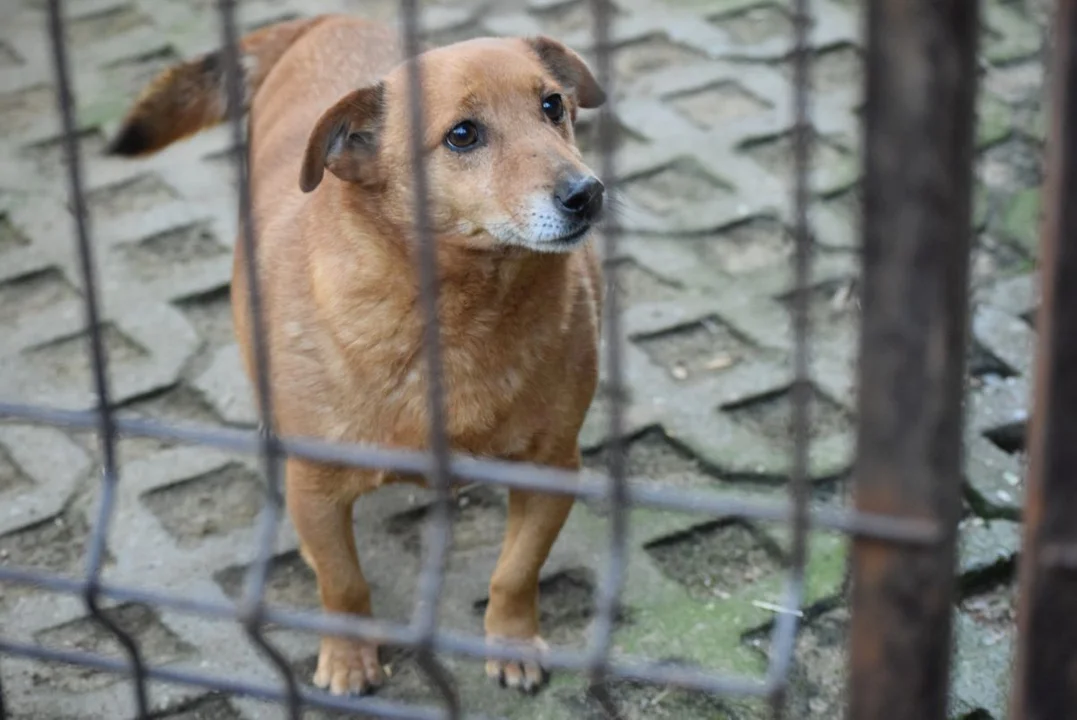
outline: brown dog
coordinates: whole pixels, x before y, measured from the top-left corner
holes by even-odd
[[[241,53],[251,114],[249,153],[261,283],[265,299],[276,422],[281,433],[420,449],[428,446],[427,373],[421,343],[422,315],[418,298],[406,75],[394,30],[342,16],[324,16],[270,26],[242,38]],[[602,209],[603,187],[581,160],[572,131],[578,108],[596,108],[606,99],[581,57],[553,39],[479,39],[432,50],[421,55],[424,107],[423,134],[441,293],[439,302],[448,433],[453,449],[476,455],[578,469],[578,434],[596,388],[602,278],[596,252],[584,239]],[[352,506],[359,495],[401,477],[289,459],[286,468],[287,504],[306,558],[316,572],[322,604],[329,611],[371,614],[369,587],[361,572],[352,527]],[[543,647],[538,625],[538,581],[541,568],[573,505],[572,497],[510,491],[506,534],[492,579],[485,626],[488,637],[524,641]],[[166,71],[143,93],[110,146],[112,154],[145,155],[226,118],[223,63],[216,52]],[[323,637],[314,683],[335,693],[361,692],[383,681],[375,645]],[[236,334],[252,374],[244,259],[238,242],[231,290]],[[489,661],[487,674],[527,691],[539,687],[544,673],[538,664]]]

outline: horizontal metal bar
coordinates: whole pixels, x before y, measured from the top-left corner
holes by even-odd
[[[669,686],[727,697],[765,697],[773,692],[773,684],[769,681],[734,675],[715,676],[696,669],[652,662],[620,662],[612,659],[606,667],[606,676],[617,679],[641,682],[654,685]]]
[[[550,467],[452,454],[450,467],[453,477],[504,487],[569,494],[583,499],[603,500],[608,498],[608,483],[598,478]],[[791,502],[745,500],[726,497],[716,492],[689,491],[679,488],[649,487],[631,483],[628,494],[629,505],[718,517],[733,517],[772,522],[787,522],[794,516]],[[389,470],[416,475],[425,474],[431,465],[425,452],[329,442],[315,439],[282,437],[279,442],[286,455],[322,462]],[[930,545],[942,539],[941,529],[930,521],[834,508],[814,508],[809,515],[812,526],[859,536],[900,543]],[[252,455],[261,452],[256,431],[191,424],[180,426],[116,416],[117,431],[128,437],[145,437],[201,445]],[[0,417],[75,429],[91,429],[97,416],[91,412],[41,408],[26,405],[0,402]]]
[[[313,633],[374,640],[390,644],[409,645],[416,643],[418,635],[408,626],[397,625],[361,617],[330,613],[283,610],[266,605],[261,617],[266,622]],[[131,588],[100,582],[100,595],[116,602],[139,603],[177,612],[205,617],[210,619],[240,621],[242,617],[241,607],[235,603],[185,597],[176,594]],[[82,593],[83,580],[26,569],[0,566],[0,583],[35,586],[53,593],[74,594]]]
[[[1056,568],[1066,570],[1077,570],[1077,545],[1070,543],[1044,543],[1040,549],[1038,556],[1038,566],[1045,568]]]
[[[287,610],[266,606],[262,617],[264,622],[311,633],[377,641],[392,646],[417,647],[422,639],[413,627],[352,616],[300,610]],[[771,691],[772,681],[722,675],[701,669],[630,660],[611,662],[607,669],[610,676],[658,684],[669,684],[688,689],[712,693],[748,696],[765,696]],[[540,660],[551,669],[579,671],[589,668],[589,657],[585,652],[555,650],[541,653],[529,646],[493,643],[482,637],[443,631],[434,635],[433,646],[435,651],[481,659],[497,659],[519,661]],[[181,597],[171,593],[161,593],[101,583],[98,594],[113,601],[138,603],[162,609],[219,620],[239,620],[239,610],[235,603]],[[76,595],[82,591],[83,583],[77,579],[29,570],[0,566],[0,582],[37,586],[49,591]]]
[[[657,662],[628,660],[611,660],[605,667],[605,675],[609,677],[635,680],[651,684],[666,685],[718,695],[739,696],[766,696],[772,688],[765,681],[741,676],[721,674],[703,669]],[[590,668],[591,657],[583,652],[551,650],[542,654],[525,646],[494,645],[484,638],[450,632],[441,632],[435,637],[434,648],[440,652],[480,658],[485,657],[508,660],[541,660],[543,665],[552,669],[583,671]]]
[[[299,688],[299,694],[303,705],[330,710],[372,714],[380,718],[399,720],[440,720],[446,716],[442,710],[384,700],[373,697],[358,698],[345,696],[334,696],[327,693]],[[259,700],[281,703],[287,700],[289,694],[273,687],[228,679],[222,674],[202,673],[154,666],[144,666],[145,677],[157,681],[198,687],[233,695],[245,696]],[[17,643],[0,638],[0,653],[45,661],[61,662],[117,674],[132,674],[131,663],[86,652],[56,649],[25,643]],[[483,716],[469,716],[479,720]]]

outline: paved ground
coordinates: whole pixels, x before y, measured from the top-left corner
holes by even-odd
[[[771,498],[784,491],[790,336],[785,298],[790,286],[788,232],[789,18],[767,0],[616,0],[624,223],[629,229],[615,271],[627,308],[632,474],[657,482]],[[142,83],[159,68],[217,44],[211,0],[71,0],[69,28],[115,392],[125,412],[170,420],[246,426],[253,417],[231,334],[227,295],[235,223],[226,131],[210,132],[144,163],[101,158],[102,139]],[[1042,20],[1020,0],[985,2],[975,285],[975,343],[968,431],[968,519],[964,522],[954,715],[1001,719],[1013,620],[1012,586],[1034,299],[1035,228],[1044,119],[1040,105]],[[40,0],[8,0],[0,12],[0,397],[78,407],[90,400],[81,310]],[[617,650],[751,674],[763,671],[769,611],[755,603],[778,599],[785,539],[779,528],[640,511],[632,517],[632,556]],[[235,594],[253,545],[252,524],[260,506],[257,472],[247,460],[191,447],[124,441],[122,483],[105,577],[114,582],[219,599]],[[818,130],[815,378],[817,423],[812,461],[818,502],[839,502],[850,453],[856,311],[855,186],[859,163],[855,115],[861,80],[857,2],[819,0],[814,108]],[[0,424],[0,562],[77,571],[96,495],[93,439],[49,429]],[[813,535],[806,627],[801,638],[791,718],[838,718],[846,611],[840,593],[845,547],[841,537]],[[404,620],[411,605],[426,496],[402,489],[364,501],[356,527],[380,615]],[[236,628],[129,603],[109,611],[136,636],[151,661],[241,677],[273,677]],[[20,719],[129,717],[129,687],[104,674],[3,659],[0,672],[11,711]],[[601,509],[578,507],[546,568],[543,611],[550,640],[574,646],[584,642],[604,527]],[[485,582],[496,554],[504,508],[500,493],[478,488],[461,498],[443,613],[447,626],[478,632]],[[547,31],[586,51],[589,28],[584,2],[510,0],[487,12],[473,0],[429,4],[436,39]],[[117,653],[73,599],[0,584],[0,632],[16,639]],[[487,687],[477,664],[450,659],[470,708],[521,718],[600,718],[578,679],[560,673],[542,696],[526,701]],[[754,705],[620,683],[613,690],[626,718],[755,718]],[[151,701],[166,717],[192,719],[278,717],[253,701],[206,697],[189,688],[154,686]],[[242,3],[247,26],[298,13],[345,7],[391,18],[391,0],[263,0]],[[315,604],[314,586],[285,531],[271,584],[273,601],[299,606]],[[397,652],[386,698],[431,698],[410,658]],[[304,675],[312,669],[315,639],[277,630],[270,634]],[[593,465],[600,465],[605,413],[599,401],[584,434]]]

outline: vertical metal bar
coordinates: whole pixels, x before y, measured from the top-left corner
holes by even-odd
[[[786,699],[786,686],[795,651],[798,620],[807,554],[810,434],[809,430],[811,393],[809,344],[811,328],[809,288],[813,249],[809,213],[811,198],[810,175],[811,152],[814,133],[810,118],[811,62],[812,53],[810,43],[811,13],[810,0],[794,0],[793,104],[794,108],[793,151],[793,204],[795,253],[794,257],[795,299],[791,309],[794,340],[794,380],[791,391],[790,433],[793,441],[789,487],[793,508],[789,580],[784,604],[786,611],[776,618],[773,649],[772,679],[774,683],[771,699],[772,714],[775,718],[783,716]]]
[[[867,5],[868,32],[864,194],[862,335],[859,369],[859,426],[854,498],[858,510],[938,521],[944,537],[936,547],[913,548],[862,538],[854,540],[849,718],[856,720],[943,720],[947,709],[957,527],[961,496],[964,369],[967,334],[967,291],[971,226],[971,198],[979,0],[878,0]]]
[[[402,26],[407,64],[411,169],[414,185],[415,214],[414,225],[422,311],[424,315],[423,344],[427,367],[427,399],[429,418],[429,445],[432,463],[426,478],[437,494],[427,529],[423,563],[418,588],[418,598],[413,621],[419,636],[418,661],[441,694],[451,719],[460,716],[459,700],[451,674],[437,661],[432,649],[438,621],[439,599],[443,589],[445,565],[452,540],[449,447],[446,431],[438,309],[439,283],[436,248],[431,230],[428,203],[428,180],[425,167],[422,73],[419,57],[421,52],[419,32],[420,10],[418,0],[401,0]]]
[[[810,167],[813,136],[809,109],[811,53],[809,36],[811,19],[809,0],[795,0],[794,21],[796,48],[794,58],[794,199],[795,281],[797,301],[793,306],[794,352],[794,382],[792,391],[791,433],[794,443],[790,486],[794,509],[791,563],[795,576],[802,578],[807,555],[809,432],[811,392],[810,379],[809,345],[811,329],[809,290],[813,249],[809,216],[810,194]]]
[[[237,177],[237,196],[240,224],[240,242],[244,257],[250,317],[251,345],[255,368],[255,383],[261,423],[261,456],[267,484],[266,501],[258,526],[256,556],[248,572],[239,608],[239,616],[250,639],[275,667],[284,680],[289,714],[295,720],[300,719],[302,702],[295,674],[284,655],[268,641],[263,632],[264,597],[268,573],[283,506],[282,479],[282,453],[275,428],[266,324],[256,260],[256,232],[251,207],[249,168],[244,156],[243,118],[245,111],[244,71],[239,54],[234,0],[219,0],[219,8],[229,121],[231,127]]]
[[[78,252],[85,294],[85,306],[94,389],[97,397],[98,433],[102,458],[102,489],[100,503],[87,550],[83,600],[91,616],[116,638],[128,656],[135,686],[135,700],[140,719],[149,716],[144,665],[135,639],[104,613],[100,607],[100,574],[105,555],[117,481],[116,434],[112,416],[106,353],[101,335],[95,264],[89,231],[89,219],[82,189],[81,156],[74,115],[74,102],[64,33],[62,4],[60,0],[48,0],[48,24],[57,89],[57,101],[62,123],[64,152],[68,167],[70,206],[74,213]]]
[[[610,549],[596,601],[596,617],[589,651],[590,681],[592,691],[608,710],[611,703],[603,682],[608,666],[617,605],[623,584],[626,560],[626,540],[629,509],[625,467],[624,422],[625,387],[623,374],[621,317],[617,292],[608,292],[607,296],[606,328],[607,356],[606,390],[610,403],[610,438],[608,453],[610,511],[609,515]],[[610,28],[614,6],[609,0],[591,0],[591,6],[594,23],[594,42],[596,53],[596,79],[606,93],[606,102],[599,110],[597,143],[601,157],[599,173],[612,196],[615,174],[615,97]],[[607,262],[616,256],[619,226],[610,202],[603,225],[603,258]],[[609,271],[610,263],[604,262],[605,271]]]
[[[1077,542],[1077,485],[1073,482],[1077,469],[1077,339],[1077,282],[1077,204],[1073,203],[1077,185],[1077,59],[1077,8],[1073,2],[1059,2],[1054,20],[1056,34],[1053,67],[1052,120],[1044,198],[1045,205],[1041,244],[1041,304],[1037,318],[1037,359],[1033,410],[1029,439],[1030,464],[1025,507],[1018,618],[1019,632],[1010,716],[1015,720],[1051,720],[1073,716],[1077,703],[1077,623],[1072,622],[1072,612],[1077,602],[1077,576],[1072,563]]]

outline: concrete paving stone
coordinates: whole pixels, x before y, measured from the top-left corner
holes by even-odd
[[[1020,545],[1020,537],[1021,529],[1019,523],[999,519],[987,521],[977,517],[969,517],[962,521],[959,543],[959,573],[965,583],[982,587],[985,583],[995,585],[999,576],[1008,577],[1012,575],[1014,562]]]
[[[985,3],[984,11],[985,39],[983,54],[988,61],[998,64],[1004,64],[1039,55],[1043,52],[1046,28],[1039,27],[1029,18],[1027,12],[1000,0]]]
[[[983,522],[972,518],[962,523],[959,545],[960,550],[959,571],[963,586],[975,589],[964,593],[956,611],[954,676],[950,716],[961,719],[984,716],[974,714],[986,712],[989,718],[1003,718],[1009,678],[1014,618],[1013,562],[1019,543],[1019,525],[1006,521]],[[798,639],[795,664],[791,677],[789,699],[790,716],[808,718],[839,717],[845,710],[846,672],[849,614],[847,606],[835,595],[824,599],[806,618]],[[746,637],[746,643],[764,653],[768,645],[770,627],[753,630]],[[768,717],[761,709],[744,717]]]
[[[629,482],[773,502],[787,496],[792,333],[791,20],[785,5],[767,0],[614,0],[615,212],[624,230],[609,272],[623,311]],[[124,414],[174,423],[250,426],[256,417],[232,332],[228,290],[237,222],[231,128],[214,128],[150,158],[124,162],[100,153],[139,88],[159,69],[220,45],[214,0],[71,0],[66,3],[84,173],[116,404]],[[963,522],[960,574],[975,586],[958,611],[954,715],[1001,718],[1012,632],[1008,568],[1018,547],[1029,393],[1043,137],[1043,13],[1018,2],[985,2],[972,324],[965,477],[971,515]],[[91,406],[82,297],[42,0],[10,0],[0,13],[0,399],[74,407]],[[779,525],[636,508],[629,515],[628,567],[614,652],[763,677],[772,604],[781,601],[790,530]],[[858,311],[859,114],[863,75],[860,4],[847,0],[817,0],[812,32],[815,145],[811,178],[815,253],[808,301],[813,323],[812,503],[842,506],[854,448]],[[265,496],[255,458],[147,439],[124,438],[105,581],[228,605],[255,552],[257,517]],[[87,434],[0,424],[0,561],[78,574],[100,496],[97,446]],[[791,699],[794,718],[837,717],[843,694],[846,538],[814,531]],[[354,526],[379,617],[405,622],[411,614],[430,492],[399,486],[360,501]],[[151,657],[172,667],[272,683],[275,674],[235,624],[156,607],[105,604],[140,637]],[[543,571],[541,613],[554,643],[579,648],[588,635],[608,544],[608,507],[579,503]],[[440,0],[424,4],[426,38],[435,43],[489,34],[550,33],[594,59],[586,0]],[[479,634],[487,581],[497,557],[505,510],[503,492],[479,486],[457,498],[455,533],[441,609],[446,627]],[[119,718],[133,714],[128,684],[97,674],[5,658],[0,663],[9,710],[18,718]],[[57,642],[115,653],[114,645],[89,624],[79,598],[0,585],[0,626],[16,640]],[[491,687],[474,661],[446,657],[468,707],[492,716],[534,719],[601,716],[580,677],[557,672],[548,691],[526,702]],[[759,704],[614,681],[610,691],[625,718],[760,718]],[[151,703],[167,717],[200,720],[284,717],[280,710],[250,699],[219,697],[197,688],[152,684]],[[241,29],[317,12],[347,11],[394,21],[395,0],[245,0],[238,5]],[[297,558],[295,531],[284,521],[275,547],[269,599],[289,607],[313,604],[313,579]],[[610,431],[608,381],[603,367],[601,389],[581,435],[587,470],[602,475]],[[412,657],[396,650],[386,656],[395,674],[383,697],[414,702],[437,700]],[[269,637],[308,681],[318,641],[306,633],[273,628]],[[586,159],[597,166],[595,112],[586,112],[577,132]]]
[[[1027,464],[1021,454],[1002,450],[995,442],[981,434],[967,433],[967,441],[965,476],[968,491],[971,495],[970,500],[983,515],[994,516],[1000,515],[1012,517],[1019,512],[1024,499],[1025,486],[1024,481]]]
[[[1009,690],[1011,682],[1016,620],[1015,605],[1015,586],[1004,585],[987,594],[965,601],[963,609],[956,614],[954,630],[956,649],[952,672],[951,715],[958,718],[986,717],[993,719],[1006,717]]]
[[[1000,360],[1015,374],[1026,376],[1031,375],[1033,363],[1034,335],[1032,330],[1025,321],[1009,312],[989,306],[984,306],[977,309],[973,317],[973,334],[980,343]]]
[[[247,382],[237,345],[232,344],[223,348],[214,354],[211,363],[204,373],[194,380],[193,386],[200,392],[207,403],[211,404],[222,419],[230,424],[252,426],[256,425],[258,415],[256,405],[249,393],[237,392],[243,383]]]
[[[85,478],[90,469],[90,459],[82,449],[59,431],[49,428],[14,425],[2,425],[0,429],[0,449],[3,453],[6,467],[6,480],[2,483],[4,512],[0,514],[0,536],[55,515],[61,511],[80,481]]]
[[[1031,274],[1026,274],[1001,280],[978,290],[977,298],[980,302],[1010,311],[1033,325],[1028,315],[1035,310],[1038,305],[1038,278]]]

